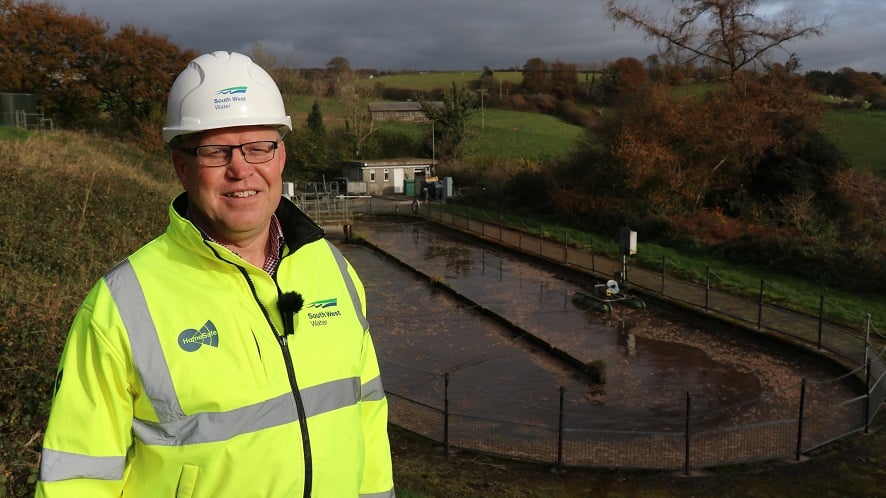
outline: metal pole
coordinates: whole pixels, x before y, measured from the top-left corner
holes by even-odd
[[[449,452],[449,400],[448,396],[449,380],[449,373],[447,372],[444,376],[444,451],[447,455]]]
[[[686,393],[686,405],[685,428],[685,441],[684,470],[684,474],[688,476],[690,472],[690,444],[691,440],[690,431],[691,396],[688,390]]]
[[[540,237],[539,256],[543,256],[544,236],[544,227],[542,224],[540,227]]]
[[[561,386],[559,390],[560,397],[559,402],[558,440],[557,470],[562,469],[563,463],[563,443],[564,421],[564,409],[565,387]]]
[[[564,256],[563,260],[564,264],[568,264],[568,260],[569,238],[569,233],[565,231],[564,236]]]
[[[824,295],[820,295],[820,309],[819,316],[818,331],[817,348],[820,350],[822,347],[823,325],[824,317],[823,318],[824,308]]]
[[[596,272],[596,269],[595,252],[592,245],[590,248],[591,254],[591,268],[592,272]]]
[[[666,263],[666,255],[662,255],[661,278],[661,295],[664,296],[665,294],[665,285]]]
[[[806,379],[804,378],[801,383],[801,391],[799,411],[798,422],[798,432],[796,450],[796,459],[799,460],[801,459],[804,418],[804,413],[806,390]]]
[[[872,376],[871,371],[871,360],[867,360],[866,365],[867,369],[866,380],[865,412],[865,426],[864,433],[869,435],[870,429],[870,425],[871,419],[870,415],[871,395],[870,397],[871,389]],[[868,346],[865,346],[867,353]]]
[[[759,298],[758,319],[757,326],[758,330],[762,328],[762,316],[763,310],[764,288],[764,280],[761,278],[761,282]]]
[[[709,306],[710,284],[710,268],[709,264],[706,268],[705,296],[705,311],[709,311]]]
[[[869,352],[868,354],[869,349],[868,345],[870,344],[871,314],[867,312],[866,319],[866,329],[865,344],[864,359],[865,363],[865,367],[868,368],[869,364]]]

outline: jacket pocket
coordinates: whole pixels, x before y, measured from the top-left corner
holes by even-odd
[[[199,473],[200,470],[198,466],[190,465],[184,465],[181,471],[176,492],[176,498],[191,498],[195,491]]]

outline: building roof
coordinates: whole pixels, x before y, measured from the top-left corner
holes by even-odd
[[[371,167],[394,167],[403,166],[401,167],[415,166],[432,165],[437,163],[437,160],[426,158],[397,158],[395,159],[354,160],[350,161],[345,161],[344,164],[348,166],[356,166],[364,168]]]

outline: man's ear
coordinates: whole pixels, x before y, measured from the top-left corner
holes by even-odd
[[[182,151],[174,148],[171,153],[171,158],[177,176],[184,187],[186,184],[186,180],[188,175],[187,166],[187,159]]]

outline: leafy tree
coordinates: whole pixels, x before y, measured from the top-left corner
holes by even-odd
[[[285,137],[287,145],[287,162],[290,170],[297,170],[313,179],[318,178],[330,168],[330,159],[329,142],[319,102],[315,100],[303,126],[295,128],[291,134]],[[290,175],[295,172],[291,171]]]
[[[348,59],[341,56],[337,56],[330,59],[327,63],[325,73],[330,85],[336,92],[344,85],[354,80],[354,75]]]
[[[638,59],[630,58],[621,58],[608,65],[603,75],[602,85],[605,93],[610,97],[619,96],[629,96],[633,94],[649,82],[649,77],[643,65]]]
[[[578,92],[578,72],[576,64],[564,63],[558,59],[550,66],[550,88],[553,95],[562,100],[573,100]]]
[[[326,64],[326,70],[329,76],[335,77],[352,72],[351,66],[349,60],[342,56],[334,56]]]
[[[11,0],[0,0],[0,73],[0,87],[3,91],[35,94],[40,109],[57,123],[72,125],[86,125],[99,119],[101,94],[96,82],[102,77],[100,63],[105,45],[105,34],[108,28],[103,20],[83,14],[70,16],[61,6],[50,3],[15,2]]]
[[[420,101],[420,105],[427,118],[433,121],[434,139],[436,157],[444,161],[454,161],[460,159],[464,153],[469,139],[467,125],[470,119],[476,111],[475,97],[468,89],[458,86],[453,81],[450,90],[444,93],[442,105],[438,106],[426,101]]]
[[[522,88],[524,92],[528,94],[539,93],[548,93],[550,88],[550,83],[549,74],[550,70],[547,62],[538,57],[527,60],[523,67],[523,73]]]
[[[847,98],[865,101],[882,100],[886,95],[886,89],[876,76],[871,73],[863,72],[858,72],[850,68],[846,67],[841,69],[834,75],[828,88],[830,93]]]
[[[726,67],[729,81],[735,84],[736,76],[742,69],[752,69],[769,64],[768,55],[774,48],[784,49],[784,44],[790,41],[823,35],[827,22],[809,26],[803,13],[797,10],[787,11],[782,19],[768,20],[756,14],[757,0],[671,0],[676,12],[670,20],[658,20],[647,9],[636,6],[623,6],[619,0],[606,0],[605,4],[608,16],[616,23],[628,23],[644,32],[646,38],[658,41],[660,53],[674,55],[682,52],[688,54],[688,60],[702,59]]]
[[[306,120],[306,124],[312,135],[317,136],[325,136],[325,127],[323,121],[323,115],[319,103],[316,99],[312,105],[311,109]]]
[[[167,93],[177,75],[197,54],[190,50],[182,52],[176,45],[169,42],[167,37],[156,35],[143,28],[138,28],[132,25],[124,25],[107,43],[101,63],[102,76],[97,82],[100,89],[105,110],[111,115],[112,125],[119,130],[134,131],[137,127],[137,123],[148,120],[154,114],[163,114]],[[157,122],[152,124],[161,125]]]

